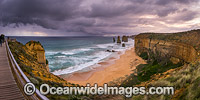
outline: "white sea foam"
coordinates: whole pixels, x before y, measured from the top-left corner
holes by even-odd
[[[61,58],[65,58],[67,56],[56,56],[54,57]]]
[[[65,55],[73,55],[79,53],[89,51],[93,49],[89,48],[82,48],[80,49],[67,50],[59,51],[50,51],[46,52],[46,55],[51,55],[60,54],[58,53]]]
[[[85,59],[88,59],[97,58],[92,60],[93,61],[83,63],[82,61],[82,64],[77,65],[64,69],[57,70],[53,72],[53,74],[58,75],[67,74],[82,70],[83,69],[96,64],[100,61],[104,59],[113,53],[106,52],[102,52],[104,51],[97,53],[93,56],[88,57]],[[78,60],[77,63],[80,63]]]
[[[50,51],[45,52],[46,55],[54,55],[60,52]]]
[[[106,48],[115,46],[114,45],[114,43],[109,43],[107,44],[100,44],[96,46],[100,48]]]
[[[61,54],[68,55],[72,55],[76,53],[71,52],[63,51],[65,52],[61,52]]]

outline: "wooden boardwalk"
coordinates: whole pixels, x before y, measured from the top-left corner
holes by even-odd
[[[6,51],[6,47],[4,43],[2,47],[0,45],[0,100],[21,100],[25,99],[16,82],[12,73],[11,68],[9,64],[8,57]]]

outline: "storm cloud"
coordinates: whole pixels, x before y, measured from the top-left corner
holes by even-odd
[[[32,0],[0,0],[0,32],[9,35],[21,35],[20,33],[31,35],[67,35],[65,36],[72,35],[123,35],[125,34],[130,35],[139,33],[144,32],[169,32],[182,31],[195,28],[200,28],[200,19],[199,21],[200,14],[199,12],[200,8],[197,6],[200,6],[199,0],[94,0]]]

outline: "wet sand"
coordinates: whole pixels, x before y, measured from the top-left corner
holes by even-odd
[[[97,63],[101,66],[93,69],[93,70],[86,72],[79,72],[68,75],[62,75],[61,77],[65,79],[66,81],[77,84],[84,85],[84,86],[88,83],[90,83],[92,86],[95,82],[96,83],[100,86],[101,86],[105,83],[107,83],[121,77],[124,77],[125,75],[129,75],[134,72],[133,71],[137,65],[146,63],[145,62],[145,61],[136,55],[134,51],[134,48],[128,50],[123,54],[119,57],[121,58],[114,60],[116,59],[112,57],[107,60],[103,62]],[[120,53],[119,51],[118,53]],[[111,62],[113,63],[110,63]]]

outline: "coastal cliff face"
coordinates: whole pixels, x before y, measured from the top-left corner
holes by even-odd
[[[38,87],[42,84],[48,84],[51,88],[52,86],[56,87],[73,86],[79,86],[76,84],[70,83],[59,77],[49,72],[48,64],[48,60],[45,59],[45,51],[43,47],[40,42],[32,41],[29,42],[24,45],[21,43],[17,41],[9,41],[8,43],[11,51],[16,61],[20,67],[33,84],[37,87]],[[72,97],[67,95],[52,95],[48,94],[50,95],[46,95],[50,100],[61,99],[62,97],[62,100],[71,100]],[[75,95],[74,97],[76,97]]]
[[[157,96],[159,95],[132,96],[132,99],[135,100],[135,99],[140,100],[144,100],[147,98],[150,100],[158,100],[156,99],[163,100],[199,100],[200,96],[200,89],[199,85],[200,81],[200,39],[199,40],[200,34],[200,30],[193,30],[191,31],[175,33],[167,33],[169,34],[164,33],[160,34],[156,33],[144,33],[140,34],[135,37],[135,50],[138,55],[143,58],[147,60],[148,64],[144,65],[140,65],[136,67],[137,71],[137,76],[129,76],[130,83],[132,82],[132,83],[139,80],[143,80],[147,77],[149,78],[144,81],[140,81],[137,85],[138,86],[143,86],[147,87],[152,86],[156,87],[169,86],[173,86],[175,91],[174,90],[174,95],[169,96],[163,95]],[[172,62],[174,64],[169,64],[168,60]],[[164,63],[162,62],[167,62],[168,64]],[[171,66],[175,66],[176,67],[171,67]]]
[[[9,46],[13,55],[15,58],[15,59],[21,68],[28,77],[35,85],[39,85],[43,83],[46,83],[50,85],[59,86],[73,86],[73,84],[67,82],[63,79],[49,72],[48,64],[48,60],[47,63],[45,57],[45,52],[43,47],[40,43],[35,41],[31,41],[25,44],[24,46],[22,43],[15,41],[17,42],[9,42]]]
[[[31,41],[27,43],[26,44],[25,46],[30,50],[35,51],[35,52],[37,56],[37,61],[42,64],[46,65],[45,51],[41,44],[39,42]]]
[[[140,34],[135,37],[135,50],[138,55],[141,55],[142,53],[146,53],[148,56],[147,60],[151,60],[152,58],[152,55],[154,55],[153,58],[160,60],[167,59],[168,59],[174,63],[175,64],[180,62],[184,62],[189,63],[195,60],[200,56],[199,49],[199,39],[195,37],[200,37],[200,33],[199,30],[194,30],[196,31],[189,31],[185,33],[168,34],[164,34],[146,33]]]
[[[25,44],[25,45],[30,51],[34,51],[32,53],[32,55],[36,55],[36,56],[38,63],[42,64],[46,69],[49,73],[49,67],[47,62],[45,61],[47,61],[45,55],[45,51],[43,47],[40,43],[41,42],[31,41]]]

